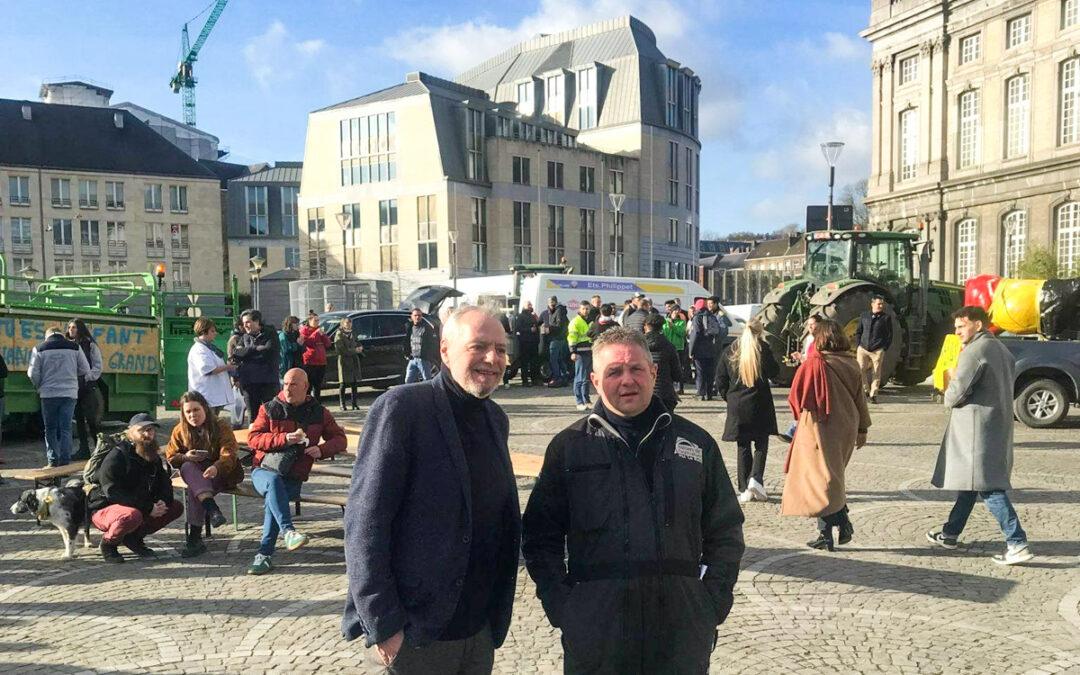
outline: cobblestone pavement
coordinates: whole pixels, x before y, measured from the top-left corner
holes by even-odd
[[[1024,567],[998,568],[988,557],[1004,547],[995,524],[983,506],[977,506],[958,552],[930,548],[922,535],[945,519],[952,497],[928,485],[945,419],[942,409],[927,400],[925,391],[887,389],[874,409],[869,445],[855,453],[848,476],[855,541],[833,555],[804,548],[815,529],[808,519],[780,518],[778,501],[747,506],[747,549],[732,616],[721,628],[713,660],[713,673],[919,672],[1023,673],[1080,672],[1080,419],[1074,414],[1066,428],[1037,432],[1017,425],[1014,500],[1038,558]],[[59,535],[7,510],[27,484],[9,480],[0,490],[0,672],[240,673],[271,672],[373,672],[362,645],[342,642],[337,630],[345,589],[340,510],[306,506],[297,526],[312,536],[311,544],[298,552],[276,554],[276,574],[258,579],[244,574],[257,544],[262,503],[242,498],[239,533],[227,525],[210,541],[211,553],[189,563],[178,558],[183,529],[177,524],[158,533],[150,543],[165,553],[157,562],[105,566],[94,549],[79,549],[75,561],[62,561]],[[495,660],[498,673],[561,672],[561,653],[557,631],[547,625],[530,582],[522,570],[511,633]],[[514,388],[496,395],[510,416],[514,450],[542,453],[550,437],[576,417],[569,389],[552,392]],[[723,428],[723,405],[690,401],[678,410],[715,434]],[[39,443],[8,443],[3,453],[8,467],[41,465]],[[782,486],[782,448],[778,439],[765,476],[769,492],[778,496]],[[317,478],[309,489],[345,491],[343,479]],[[724,445],[725,462],[734,471],[733,447]],[[520,481],[523,505],[532,481]],[[344,419],[362,420],[362,413],[350,413]]]

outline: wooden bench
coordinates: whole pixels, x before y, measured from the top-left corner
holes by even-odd
[[[359,445],[361,430],[356,427],[347,428],[343,426],[346,431],[346,437],[347,441],[346,446],[347,449],[355,450]],[[248,443],[249,431],[246,427],[245,429],[235,430],[234,434],[238,443],[241,448],[248,449]],[[355,457],[355,454],[347,453],[338,453],[343,455]],[[331,457],[331,461],[335,458]]]
[[[12,469],[4,472],[4,477],[18,480],[33,481],[35,489],[40,487],[56,485],[60,479],[82,474],[86,461],[77,461],[62,466],[51,468],[25,469]]]
[[[344,495],[332,495],[313,493],[301,493],[299,498],[294,502],[296,515],[301,515],[301,503],[319,504],[341,507],[343,514],[347,500]],[[239,525],[237,503],[237,497],[246,497],[262,499],[262,495],[258,493],[250,483],[245,481],[232,490],[221,493],[229,495],[232,500],[232,518],[235,530],[240,530]],[[172,478],[172,487],[186,493],[188,487],[181,476],[177,475]],[[211,527],[207,521],[206,526],[207,535],[211,535]],[[184,504],[186,510],[186,498]]]

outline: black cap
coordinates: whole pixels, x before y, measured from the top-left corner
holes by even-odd
[[[558,302],[558,300],[557,296],[554,296],[554,295],[550,297],[549,300],[550,301]]]
[[[152,425],[157,428],[160,428],[160,424],[148,413],[140,413],[133,416],[129,422],[128,428],[140,428],[148,425]]]

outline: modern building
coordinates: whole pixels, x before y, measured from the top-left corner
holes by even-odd
[[[94,105],[72,105],[0,99],[0,204],[0,237],[9,275],[31,274],[40,277],[65,274],[152,271],[160,263],[166,264],[166,286],[171,289],[224,290],[220,256],[192,255],[192,251],[220,251],[222,226],[218,182],[213,173],[160,136],[127,111]]]
[[[265,275],[290,268],[299,270],[300,264],[298,200],[303,163],[279,161],[272,165],[266,164],[252,166],[242,175],[228,180],[225,220],[228,244],[228,266],[233,275],[237,276],[241,292],[248,293],[251,289],[249,261],[257,256],[266,261],[260,274]]]
[[[1052,247],[1062,267],[1080,272],[1080,0],[873,0],[869,27],[862,35],[873,43],[873,88],[872,163],[867,202],[873,229],[912,230],[922,225],[936,246],[932,277],[960,283],[978,273],[1012,275],[1031,246]]]
[[[348,274],[392,278],[400,294],[421,283],[502,272],[515,263],[567,263],[580,273],[691,278],[698,260],[700,143],[698,137],[699,78],[689,69],[661,53],[649,28],[633,17],[624,17],[520,43],[450,81],[422,73],[409,73],[404,83],[310,113],[299,207],[306,224],[301,241],[303,272],[310,277]]]

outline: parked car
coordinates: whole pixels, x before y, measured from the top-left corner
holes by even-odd
[[[1002,341],[1016,358],[1016,367],[1014,393],[1014,415],[1024,424],[1033,428],[1045,428],[1062,422],[1068,414],[1070,406],[1080,404],[1080,341],[1057,341],[1018,337],[1003,337]]]
[[[404,382],[406,326],[409,320],[409,312],[400,310],[362,310],[358,311],[335,311],[322,314],[319,318],[322,330],[332,341],[342,318],[347,317],[352,320],[354,334],[363,348],[363,357],[361,361],[361,385],[384,389]],[[328,350],[326,375],[323,388],[336,388],[338,384],[337,356],[332,350]]]

